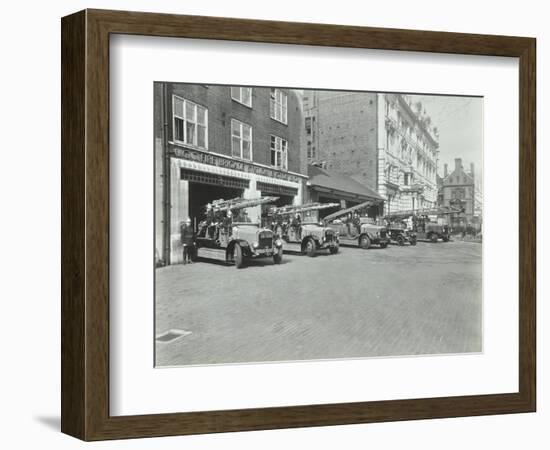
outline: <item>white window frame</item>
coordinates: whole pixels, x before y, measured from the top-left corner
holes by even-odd
[[[230,90],[231,92],[231,98],[237,102],[245,106],[252,108],[252,88],[236,86],[231,86]],[[247,103],[242,100],[243,98],[243,90],[246,90],[245,89],[249,91],[249,99],[250,99],[249,103]],[[234,90],[238,90],[238,97],[234,95]]]
[[[284,124],[288,124],[288,94],[280,89],[275,88],[271,88],[270,95],[270,117],[275,120]],[[272,101],[274,105],[273,110],[273,114],[271,114],[271,107]]]
[[[275,135],[270,135],[270,161],[271,165],[276,168],[281,170],[288,171],[288,141],[285,139]],[[284,152],[284,157],[285,158],[281,157],[281,164],[279,167],[277,164],[277,153],[283,154],[283,141],[286,145]],[[272,159],[272,154],[275,150],[275,164],[271,163]],[[276,139],[275,140],[275,149],[272,148],[272,138]]]
[[[173,94],[172,99],[172,116],[173,138],[174,142],[184,145],[194,147],[194,148],[208,150],[208,108],[179,96]],[[198,111],[201,107],[205,113],[205,121],[204,125],[205,131],[205,138],[204,147],[198,146],[198,129],[199,125],[198,118]],[[187,142],[187,122],[190,122],[194,124],[196,130],[194,134],[193,142]],[[176,119],[183,120],[183,140],[177,139],[176,132]],[[188,120],[186,116],[187,112],[187,105],[192,105],[195,113],[195,121]],[[180,100],[183,104],[183,116],[176,115],[176,102]]]
[[[252,126],[236,119],[231,118],[231,156],[244,160],[253,161],[253,133]],[[243,158],[243,141],[245,141],[243,132],[243,127],[248,127],[250,130],[250,137],[249,144],[250,154],[250,158]],[[233,140],[234,136],[233,131],[235,124],[239,126],[239,131],[240,135],[236,137],[240,140],[239,149],[239,156],[235,155],[233,147]]]

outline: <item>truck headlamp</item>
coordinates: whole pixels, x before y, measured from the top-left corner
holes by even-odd
[[[278,238],[275,242],[275,246],[279,248],[280,247],[282,247],[282,241],[279,239]]]
[[[254,242],[253,244],[253,248],[255,248],[255,249],[259,247],[259,246],[258,242]]]

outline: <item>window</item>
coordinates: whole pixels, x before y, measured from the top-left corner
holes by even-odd
[[[270,117],[287,125],[287,94],[281,90],[272,88],[270,95]]]
[[[232,156],[248,160],[252,160],[252,130],[250,126],[234,119],[232,119],[231,124],[232,146]]]
[[[312,141],[307,140],[307,158],[311,159],[315,159],[316,157],[316,149],[314,145],[312,145]]]
[[[207,120],[208,113],[207,109],[190,101],[174,96],[173,99],[173,115],[174,141],[181,143],[204,149],[208,149]]]
[[[312,118],[310,117],[306,117],[305,119],[305,123],[306,133],[307,135],[311,135],[312,131]]]
[[[252,107],[252,88],[242,87],[231,87],[231,97],[238,102],[249,107]]]
[[[280,169],[287,170],[288,154],[288,142],[285,140],[279,137],[271,135],[270,140],[270,145],[271,165],[275,167]]]

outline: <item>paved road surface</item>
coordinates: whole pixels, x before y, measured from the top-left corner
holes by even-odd
[[[156,344],[156,360],[158,366],[385,356],[477,352],[482,350],[481,244],[466,242],[420,243],[415,247],[391,246],[385,249],[342,248],[338,255],[320,255],[314,258],[285,254],[283,264],[274,266],[270,260],[258,261],[241,270],[215,263],[200,262],[185,266],[175,265],[156,270],[156,336],[171,329],[183,330],[190,333],[173,341]]]

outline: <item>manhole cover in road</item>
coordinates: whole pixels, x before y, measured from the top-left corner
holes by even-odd
[[[161,334],[156,336],[156,341],[160,343],[169,343],[186,336],[192,334],[192,332],[190,331],[174,329],[171,329]]]

